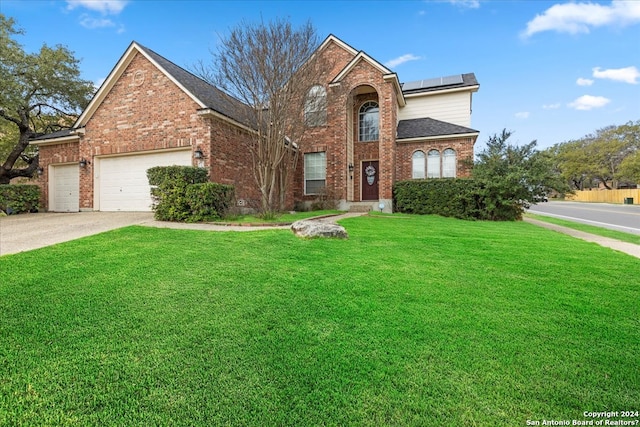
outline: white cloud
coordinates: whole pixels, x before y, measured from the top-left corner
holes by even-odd
[[[128,0],[67,0],[68,9],[72,10],[78,7],[83,7],[91,10],[100,12],[103,14],[111,14],[116,15],[120,13],[128,3]]]
[[[464,8],[472,9],[476,9],[480,7],[480,1],[478,0],[448,0],[448,2],[456,6],[458,6]]]
[[[551,31],[574,34],[583,33],[589,33],[590,29],[607,25],[616,26],[624,26],[640,22],[640,2],[619,0],[614,0],[608,5],[593,3],[566,3],[553,5],[542,14],[538,14],[535,18],[527,23],[527,28],[522,33],[522,37],[529,37],[538,32]]]
[[[530,116],[530,112],[519,112],[515,114],[515,117],[521,119],[526,119]]]
[[[105,18],[94,18],[89,16],[85,14],[81,16],[80,21],[80,25],[88,29],[104,28],[111,27],[115,26],[115,24],[112,20]]]
[[[397,66],[407,62],[421,59],[421,57],[413,55],[414,54],[406,54],[397,58],[387,61],[384,65],[389,68],[393,68]]]
[[[606,79],[632,84],[638,84],[637,79],[640,78],[640,72],[635,66],[631,66],[625,68],[601,70],[600,67],[593,68],[593,77],[597,78]]]
[[[596,108],[600,108],[610,103],[610,100],[604,97],[599,96],[583,95],[567,105],[577,110],[590,110]]]
[[[560,103],[556,103],[552,104],[546,104],[541,107],[546,110],[551,110],[558,109],[562,106],[561,105]]]
[[[591,86],[594,82],[593,80],[584,78],[578,78],[576,82],[577,85],[582,86]]]

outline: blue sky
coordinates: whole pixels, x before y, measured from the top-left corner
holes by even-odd
[[[536,140],[541,149],[563,141],[579,138],[605,126],[640,119],[640,1],[497,1],[485,0],[377,1],[224,1],[76,0],[61,1],[37,0],[0,0],[0,12],[15,19],[26,34],[17,38],[27,51],[36,51],[44,43],[66,45],[80,60],[84,78],[99,83],[106,77],[133,39],[187,69],[199,60],[209,60],[219,38],[244,20],[250,22],[281,17],[289,18],[295,25],[311,20],[321,39],[331,33],[397,71],[401,82],[470,72],[474,72],[481,86],[473,101],[472,127],[482,132],[475,150],[481,149],[489,136],[506,128],[514,132],[513,142],[524,143]]]

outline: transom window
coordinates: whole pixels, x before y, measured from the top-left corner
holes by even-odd
[[[379,106],[377,102],[369,101],[362,105],[359,111],[359,141],[363,142],[372,141],[377,141],[379,138]]]
[[[313,127],[322,126],[326,124],[327,120],[327,96],[326,89],[320,85],[316,85],[311,87],[306,96],[304,106],[304,118],[306,126]]]
[[[305,194],[310,195],[321,194],[326,184],[326,152],[317,152],[315,153],[306,153],[304,156],[304,166]]]

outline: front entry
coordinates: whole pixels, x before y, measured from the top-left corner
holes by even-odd
[[[362,200],[379,200],[379,161],[364,161],[362,164],[362,181],[361,185],[362,189]]]

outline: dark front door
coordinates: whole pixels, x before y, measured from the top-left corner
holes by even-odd
[[[378,184],[379,180],[379,161],[366,161],[362,163],[362,200],[379,200],[379,188]]]

